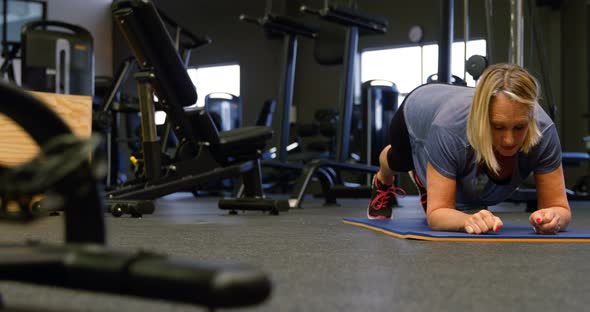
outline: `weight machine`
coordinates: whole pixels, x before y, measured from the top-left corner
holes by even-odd
[[[354,73],[355,56],[358,50],[358,42],[360,31],[371,34],[382,34],[386,32],[388,23],[386,19],[367,15],[354,8],[330,5],[327,0],[323,9],[313,9],[306,6],[301,6],[301,11],[318,16],[323,20],[336,24],[346,29],[343,53],[337,53],[336,57],[332,56],[330,61],[336,64],[340,63],[344,65],[344,70],[341,81],[339,101],[339,126],[337,130],[337,147],[335,160],[319,159],[309,161],[296,182],[295,187],[289,198],[289,204],[291,208],[300,207],[309,184],[314,176],[319,179],[326,204],[336,204],[336,197],[370,197],[370,186],[352,186],[343,179],[341,172],[358,172],[366,174],[375,174],[378,170],[377,166],[348,162],[349,154],[352,113],[353,109]],[[330,40],[330,36],[322,31],[316,41],[316,45],[324,43],[324,39]]]

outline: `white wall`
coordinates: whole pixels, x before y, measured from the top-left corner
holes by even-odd
[[[47,0],[47,18],[50,20],[57,20],[78,25],[85,28],[92,33],[94,40],[95,66],[95,75],[103,75],[112,76],[112,21],[110,11],[111,0]]]

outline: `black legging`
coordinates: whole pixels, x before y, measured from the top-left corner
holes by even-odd
[[[413,170],[414,166],[412,158],[412,152],[409,139],[409,135],[404,115],[404,101],[397,110],[391,121],[389,129],[390,133],[390,142],[391,148],[387,155],[387,161],[390,168],[391,169],[396,172],[407,172]]]

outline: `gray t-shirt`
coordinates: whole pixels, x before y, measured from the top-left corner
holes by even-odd
[[[541,140],[527,153],[517,152],[513,174],[508,183],[498,184],[488,178],[485,173],[481,173],[476,163],[475,154],[467,139],[466,128],[468,114],[475,88],[441,84],[429,84],[417,88],[408,95],[404,101],[404,114],[409,133],[415,169],[422,182],[426,184],[426,169],[428,161],[443,176],[456,180],[457,184],[456,201],[456,208],[462,210],[495,205],[508,198],[531,173],[548,173],[558,168],[561,163],[561,148],[556,128],[550,118],[538,104],[535,113],[536,122],[542,134]]]

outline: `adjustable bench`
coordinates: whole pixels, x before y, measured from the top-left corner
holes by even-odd
[[[273,134],[271,129],[264,127],[246,127],[219,133],[208,112],[190,107],[196,102],[197,96],[195,88],[155,6],[149,1],[120,0],[113,3],[112,12],[115,22],[122,33],[136,60],[140,71],[134,75],[138,85],[139,105],[141,113],[141,134],[145,178],[107,193],[111,211],[119,215],[123,212],[127,212],[137,216],[149,212],[154,209],[139,210],[129,202],[152,200],[171,193],[194,190],[204,186],[212,181],[241,176],[244,187],[242,198],[220,201],[220,208],[232,210],[257,210],[268,211],[274,214],[288,209],[287,201],[266,200],[262,191],[260,167],[261,152]],[[154,114],[156,106],[166,113],[167,119],[179,143],[172,163],[164,166],[161,159],[161,144],[156,132]],[[159,99],[156,104],[153,100],[154,92]],[[120,211],[130,207],[130,211]]]

